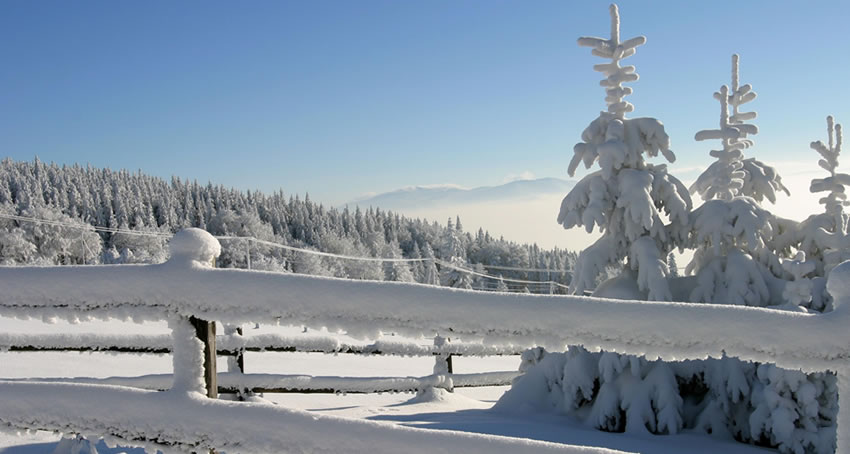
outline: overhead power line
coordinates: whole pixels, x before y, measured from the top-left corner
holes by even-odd
[[[407,263],[432,261],[436,264],[468,274],[498,281],[536,285],[549,285],[567,289],[566,285],[553,281],[537,281],[509,278],[483,273],[464,267],[458,266],[436,258],[387,258],[354,256],[324,252],[291,246],[260,239],[253,237],[224,235],[215,237],[220,240],[233,240],[246,241],[291,251],[336,259],[351,260],[369,262],[396,262]],[[23,222],[28,222],[82,230],[120,234],[166,238],[170,238],[174,234],[162,232],[151,232],[107,227],[45,219],[7,214],[0,214],[0,218]],[[554,270],[535,268],[523,268],[481,264],[484,268],[497,269],[525,272],[567,272],[564,270]]]

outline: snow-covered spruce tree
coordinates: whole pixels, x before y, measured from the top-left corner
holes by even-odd
[[[436,261],[433,250],[429,243],[425,243],[423,254],[424,261],[423,264],[423,277],[421,283],[429,285],[440,286],[440,275],[435,263]]]
[[[583,178],[563,200],[558,220],[565,228],[581,226],[589,232],[598,226],[603,237],[579,255],[570,290],[577,294],[596,286],[597,278],[611,266],[623,266],[621,274],[600,286],[616,292],[620,297],[633,299],[668,300],[672,298],[668,282],[667,254],[675,247],[683,246],[684,237],[673,235],[687,227],[691,201],[687,189],[679,180],[667,173],[666,166],[646,163],[644,155],[652,158],[660,152],[670,162],[676,158],[669,149],[669,139],[661,122],[652,118],[625,118],[634,107],[623,98],[633,91],[621,84],[638,79],[633,66],[620,67],[620,61],[635,53],[635,48],[646,41],[642,36],[620,42],[618,7],[611,4],[611,39],[582,37],[578,41],[579,45],[592,47],[594,55],[612,60],[593,68],[607,76],[600,84],[606,89],[607,109],[583,131],[581,143],[575,146],[569,172],[572,176],[580,162],[589,167],[598,162],[599,169]],[[571,414],[602,430],[638,433],[676,433],[683,427],[682,401],[674,372],[668,363],[608,352],[592,353],[575,345],[566,352],[543,355],[536,366],[526,365],[528,370],[502,399],[499,405],[540,405]],[[528,402],[528,396],[539,398],[538,402]]]
[[[463,242],[461,230],[453,225],[450,217],[447,222],[447,227],[441,249],[442,259],[450,266],[442,266],[440,275],[441,285],[455,288],[472,289],[473,280],[470,274],[459,269],[468,268],[465,249]]]
[[[637,287],[651,300],[671,300],[671,295],[667,281],[666,255],[673,247],[683,246],[682,239],[670,233],[681,229],[670,229],[665,224],[665,218],[675,225],[687,226],[691,202],[687,189],[678,179],[668,174],[666,166],[646,163],[644,155],[654,158],[659,152],[671,163],[676,157],[669,149],[669,139],[661,122],[653,118],[625,118],[635,107],[623,99],[633,91],[622,83],[638,80],[634,66],[619,66],[622,60],[634,54],[636,48],[647,40],[642,36],[621,41],[619,35],[619,18],[617,6],[611,4],[611,35],[609,39],[590,37],[579,38],[578,45],[592,47],[593,55],[610,59],[609,63],[595,65],[594,69],[606,75],[600,83],[605,88],[607,109],[582,132],[582,141],[574,146],[574,156],[569,166],[569,175],[573,175],[582,161],[587,169],[597,162],[600,169],[582,178],[563,200],[557,220],[564,228],[583,227],[589,232],[598,226],[603,236],[579,255],[570,289],[575,294],[595,287],[597,277],[607,266],[621,263],[627,258],[627,267],[636,273]]]
[[[390,261],[383,262],[383,267],[385,275],[383,280],[402,282],[414,282],[415,280],[408,262],[394,261],[394,260],[403,258],[401,250],[397,242],[393,242],[384,245],[382,251],[382,257]]]
[[[811,181],[810,189],[811,193],[827,193],[818,202],[824,206],[824,212],[811,216],[801,223],[796,231],[797,235],[793,240],[793,245],[806,253],[807,257],[815,263],[816,269],[813,274],[823,279],[834,266],[850,258],[850,240],[848,240],[848,214],[843,209],[850,204],[846,199],[846,186],[850,185],[850,175],[837,171],[843,141],[841,125],[835,123],[832,116],[827,116],[828,143],[826,144],[819,140],[811,143],[811,148],[818,152],[821,157],[818,163],[820,167],[829,172],[829,176],[822,178],[816,178]],[[824,310],[827,306],[827,300],[823,298],[821,292],[815,295],[812,308],[816,310]],[[822,282],[817,282],[815,286],[822,290],[824,286]]]
[[[710,152],[717,160],[697,180],[691,189],[706,201],[691,214],[690,246],[697,250],[686,272],[696,274],[696,285],[690,293],[690,301],[761,306],[773,305],[799,311],[811,301],[812,282],[806,277],[814,268],[801,251],[794,260],[779,260],[787,248],[776,251],[777,237],[784,224],[758,203],[765,199],[775,203],[777,191],[788,192],[775,170],[754,158],[744,159],[742,152],[754,143],[746,136],[758,133],[757,126],[743,122],[757,118],[755,112],[739,112],[738,106],[757,98],[750,85],[738,85],[738,58],[736,54],[732,60],[732,91],[725,85],[714,95],[721,105],[720,128],[697,132],[696,140],[720,139],[723,149]],[[679,367],[679,381],[697,383],[708,391],[700,398],[697,392],[685,397],[699,402],[697,415],[688,424],[715,435],[730,436],[741,441],[766,444],[777,447],[784,453],[831,453],[834,449],[834,374],[810,374],[780,369],[770,365],[747,363],[733,358],[723,357],[715,360],[687,362],[689,367]]]
[[[765,198],[774,203],[776,190],[787,191],[774,169],[753,158],[744,159],[743,150],[752,146],[753,141],[746,136],[758,133],[757,126],[744,122],[756,118],[756,112],[740,112],[738,107],[755,99],[757,95],[748,84],[739,86],[738,55],[732,55],[732,91],[725,84],[713,96],[720,102],[720,123],[718,129],[703,130],[696,133],[696,141],[721,140],[722,148],[709,153],[717,160],[704,171],[690,188],[691,192],[699,194],[705,202],[692,213],[689,235],[689,247],[695,249],[694,258],[686,269],[686,273],[697,275],[697,285],[689,294],[690,301],[759,306],[782,303],[783,270],[778,256],[768,247],[775,232],[774,216],[757,202]]]

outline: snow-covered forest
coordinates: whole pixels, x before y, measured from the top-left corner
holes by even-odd
[[[186,227],[200,227],[215,235],[241,236],[347,256],[394,258],[434,258],[483,273],[483,265],[556,270],[571,269],[576,254],[562,249],[544,250],[535,245],[519,244],[490,236],[486,231],[465,232],[459,217],[444,225],[371,208],[328,208],[305,197],[244,191],[172,178],[170,182],[144,174],[78,166],[60,166],[39,161],[17,162],[5,158],[0,164],[0,262],[7,264],[160,263],[167,258],[167,235]],[[448,269],[438,270],[431,261],[404,263],[363,262],[301,254],[257,243],[251,246],[251,268],[361,279],[407,281],[468,288],[497,288],[505,283]],[[227,240],[218,267],[247,267],[245,244]],[[488,273],[523,279],[569,283],[568,273],[527,272],[497,269]],[[33,222],[32,218],[50,222]]]

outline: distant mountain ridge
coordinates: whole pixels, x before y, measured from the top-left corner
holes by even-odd
[[[420,209],[446,204],[457,205],[532,198],[555,194],[566,195],[574,185],[574,181],[552,178],[541,178],[529,180],[518,180],[495,186],[486,186],[471,188],[465,188],[454,185],[415,186],[404,188],[349,202],[345,205],[366,207],[370,206],[388,210]]]

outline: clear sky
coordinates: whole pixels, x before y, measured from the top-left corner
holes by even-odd
[[[0,3],[0,144],[3,156],[26,161],[38,155],[42,160],[141,170],[167,178],[173,175],[249,189],[303,193],[332,206],[369,192],[382,192],[410,185],[454,183],[466,186],[493,185],[520,174],[563,177],[581,131],[604,107],[600,76],[590,68],[603,61],[575,43],[581,35],[609,36],[608,2],[463,0],[414,2],[406,1],[73,1],[6,0]],[[817,161],[807,143],[825,137],[825,116],[830,113],[850,125],[847,87],[850,71],[849,2],[705,1],[621,2],[622,38],[643,34],[649,39],[629,61],[641,75],[629,100],[637,106],[633,116],[655,116],[665,123],[682,169],[706,166],[712,144],[693,142],[696,130],[716,127],[720,110],[711,93],[729,82],[731,53],[741,53],[742,83],[751,83],[760,96],[752,105],[760,114],[754,154],[766,161]]]

